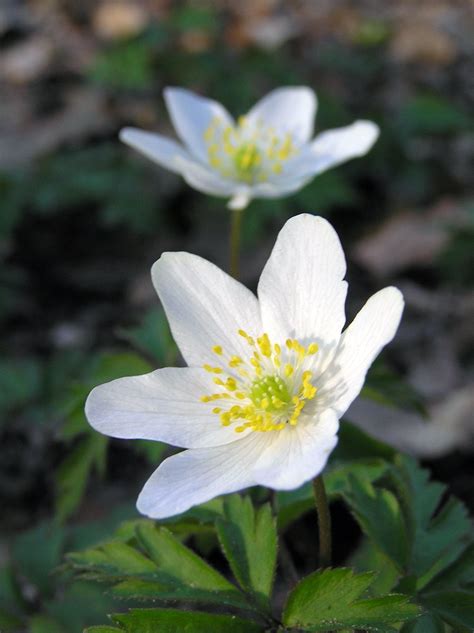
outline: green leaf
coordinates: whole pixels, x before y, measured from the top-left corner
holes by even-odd
[[[0,608],[0,631],[3,633],[17,633],[22,630],[23,626],[22,620],[18,617]]]
[[[457,589],[474,589],[474,544],[471,544],[467,549],[463,550],[457,559],[440,573],[423,589],[428,592]]]
[[[219,540],[223,551],[237,580],[243,589],[253,592],[268,599],[271,593],[275,574],[277,550],[277,536],[275,522],[269,503],[264,505],[258,509],[254,508],[250,498],[237,495],[231,495],[224,500],[224,516],[216,521],[216,527]]]
[[[68,559],[74,571],[82,578],[111,584],[113,595],[121,598],[160,601],[165,602],[170,601],[199,602],[215,604],[223,604],[250,610],[256,609],[238,589],[196,554],[179,541],[166,527],[155,527],[152,521],[139,520],[130,523],[128,529],[121,533],[123,538],[141,547],[142,551],[124,541],[113,541],[85,551],[69,554]]]
[[[472,120],[466,112],[459,108],[452,102],[433,94],[418,95],[410,101],[406,103],[399,113],[398,119],[400,128],[408,134],[442,134],[453,133],[468,129],[472,129]]]
[[[62,625],[52,618],[46,615],[36,615],[31,618],[29,622],[29,633],[66,633]]]
[[[422,596],[421,601],[423,605],[453,627],[457,631],[457,627],[465,627],[471,632],[474,628],[474,592],[458,591],[446,591],[444,592],[439,592]]]
[[[345,493],[350,487],[350,476],[356,476],[360,479],[366,479],[372,482],[380,478],[389,469],[389,464],[384,460],[377,458],[367,458],[332,464],[324,472],[324,481],[328,498],[333,499]],[[280,491],[276,493],[276,503],[278,510],[278,528],[283,531],[288,525],[310,510],[315,510],[312,485],[309,483],[295,490],[289,491]]]
[[[456,559],[465,548],[467,538],[472,532],[472,526],[465,507],[461,502],[452,497],[443,505],[439,507],[445,488],[443,484],[429,481],[429,472],[420,468],[414,460],[405,456],[398,456],[396,460],[397,468],[395,475],[399,483],[399,493],[403,503],[412,537],[411,559],[408,566],[408,573],[413,574],[421,579],[417,587],[422,586]]]
[[[418,412],[423,416],[427,415],[426,408],[420,396],[411,385],[390,369],[380,361],[376,361],[369,371],[366,381],[360,395],[381,404],[394,408],[410,410]]]
[[[395,631],[390,625],[414,618],[419,612],[418,607],[408,602],[408,597],[401,595],[394,595],[365,599],[359,599],[373,581],[373,573],[368,573],[355,575],[350,569],[339,568],[318,571],[303,579],[290,594],[284,610],[283,621],[286,626],[312,631],[334,631],[348,628],[367,629],[378,631]]]
[[[114,622],[120,624],[127,633],[155,633],[159,631],[163,633],[256,633],[263,631],[263,627],[236,616],[208,614],[198,612],[161,609],[134,609],[125,614],[112,615]]]
[[[429,614],[425,614],[415,620],[405,623],[401,629],[401,633],[444,633],[445,629],[444,625],[440,619],[435,616]]]
[[[18,570],[29,582],[36,586],[39,591],[44,594],[52,590],[54,583],[54,579],[51,575],[51,570],[60,563],[65,536],[64,531],[56,525],[48,523],[44,523],[22,534],[15,539],[13,550],[13,556]]]
[[[407,564],[409,553],[409,541],[404,516],[399,502],[394,493],[389,490],[375,487],[368,481],[353,477],[351,477],[351,489],[345,494],[345,498],[349,504],[354,515],[363,530],[374,543],[396,566],[399,570],[403,570]]]
[[[381,458],[391,462],[397,452],[391,447],[373,438],[357,427],[346,421],[342,421],[339,433],[339,439],[338,444],[333,452],[332,459],[339,462],[367,458]]]
[[[122,630],[118,628],[110,626],[105,625],[101,625],[99,626],[95,626],[85,629],[84,633],[117,633]]]
[[[236,591],[235,587],[199,556],[174,537],[170,531],[163,527],[156,527],[151,521],[137,526],[137,534],[139,541],[151,559],[163,573],[199,589],[204,589],[214,591]]]
[[[172,337],[166,317],[163,310],[151,309],[144,317],[139,326],[121,330],[121,335],[146,354],[152,355],[154,359],[159,365],[166,366],[175,364],[178,352],[176,345]]]
[[[137,38],[133,40],[119,43],[104,51],[94,59],[94,63],[89,72],[90,78],[100,84],[109,87],[127,89],[147,88],[153,83],[154,77],[150,47],[146,41]]]
[[[90,474],[95,469],[101,474],[105,468],[106,454],[108,443],[108,438],[97,433],[91,433],[86,435],[61,464],[56,474],[56,479],[58,490],[56,501],[56,513],[59,520],[64,521],[77,509],[83,497]]]

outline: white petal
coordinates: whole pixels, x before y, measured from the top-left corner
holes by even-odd
[[[303,149],[301,155],[288,163],[286,177],[291,178],[297,177],[302,178],[310,178],[328,169],[355,157],[363,156],[369,151],[379,136],[379,127],[370,121],[357,121],[349,126],[324,132],[318,135],[313,142]]]
[[[201,164],[187,157],[182,157],[176,160],[177,166],[186,182],[191,186],[204,193],[224,197],[231,196],[236,190],[238,185],[234,182],[225,179],[220,174],[209,167]]]
[[[247,207],[251,199],[251,188],[247,188],[234,194],[230,201],[229,201],[227,205],[229,209],[234,210],[242,210]]]
[[[324,468],[331,452],[337,444],[338,419],[334,411],[326,409],[317,419],[303,423],[299,422],[297,426],[293,427],[288,426],[281,431],[270,434],[272,441],[255,463],[253,474],[257,483],[278,490],[287,490],[294,489],[318,475]]]
[[[224,447],[188,450],[166,459],[148,480],[138,498],[137,507],[140,513],[159,519],[179,514],[198,504],[203,503],[219,495],[234,492],[255,484],[252,475],[252,465],[266,445],[268,433],[252,434]]]
[[[255,185],[250,188],[249,193],[252,198],[268,198],[272,199],[286,196],[299,190],[307,184],[310,179],[306,177],[302,179],[293,175],[287,178],[278,180],[276,177],[272,180]]]
[[[167,87],[164,92],[165,101],[174,126],[181,139],[195,156],[204,162],[208,162],[207,148],[204,138],[204,133],[214,117],[218,117],[227,125],[233,125],[234,123],[228,112],[222,105],[215,101],[200,96],[181,88]]]
[[[202,403],[200,397],[217,391],[211,377],[205,370],[196,368],[164,368],[145,375],[121,378],[96,387],[89,396],[86,403],[86,415],[92,427],[103,434],[122,439],[143,439],[161,441],[184,448],[196,448],[204,446],[217,446],[236,441],[236,432],[229,427],[223,427],[215,414],[211,411],[215,403]]]
[[[342,280],[346,271],[345,257],[338,236],[332,227],[324,218],[303,214],[289,220],[281,230],[271,255],[262,273],[258,287],[264,329],[274,341],[283,342],[288,338],[296,338],[303,342],[317,341],[321,349],[316,356],[319,360],[329,350],[335,348],[345,321],[344,305],[348,284]]]
[[[342,335],[338,349],[332,362],[320,380],[321,387],[318,392],[318,398],[320,402],[335,409],[339,417],[343,415],[351,403],[358,395],[363,385],[367,371],[374,360],[384,346],[392,340],[397,330],[403,310],[404,303],[402,294],[397,288],[388,287],[373,295],[362,308],[354,320]]]
[[[213,264],[200,257],[186,253],[164,253],[152,268],[152,279],[167,315],[174,338],[179,347],[184,358],[189,365],[200,366],[204,363],[216,364],[216,357],[211,351],[213,346],[220,344],[228,354],[248,355],[248,347],[243,338],[237,334],[239,329],[244,329],[252,336],[259,336],[262,332],[258,301],[253,293]]]
[[[178,174],[181,170],[176,161],[180,158],[184,158],[189,157],[188,152],[180,145],[176,142],[160,135],[143,131],[133,128],[125,128],[120,131],[120,140],[143,154],[158,164]]]
[[[307,87],[287,87],[274,90],[264,97],[248,112],[247,118],[250,124],[260,120],[265,125],[273,127],[280,132],[290,132],[297,143],[305,143],[311,138],[312,134],[317,103],[315,93]]]

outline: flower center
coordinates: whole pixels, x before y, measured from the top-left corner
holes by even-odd
[[[242,432],[247,429],[255,431],[269,431],[282,430],[287,425],[295,426],[305,406],[315,398],[317,389],[312,383],[313,373],[309,368],[313,365],[312,359],[318,348],[314,342],[305,347],[295,339],[288,339],[284,345],[273,344],[266,332],[255,340],[242,329],[237,333],[244,338],[249,348],[249,354],[244,358],[237,356],[227,356],[221,346],[213,346],[213,351],[219,358],[222,363],[218,366],[204,365],[204,369],[214,375],[214,383],[221,388],[219,392],[202,396],[201,401],[206,403],[220,401],[212,410],[214,414],[218,415],[222,425],[227,426],[236,423],[235,432]]]
[[[252,184],[267,181],[272,174],[278,174],[282,172],[284,162],[296,155],[298,151],[293,142],[291,134],[279,135],[270,127],[266,126],[260,121],[250,123],[246,117],[240,117],[236,126],[226,125],[220,117],[214,117],[203,135],[206,144],[209,164],[225,177]]]

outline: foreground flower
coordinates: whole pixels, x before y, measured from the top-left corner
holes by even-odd
[[[122,378],[95,388],[87,399],[86,412],[90,424],[100,432],[119,438],[138,438],[161,441],[189,449],[166,459],[147,482],[138,499],[138,511],[157,519],[180,513],[215,496],[258,484],[281,490],[295,489],[321,472],[337,442],[338,420],[361,390],[366,372],[382,347],[394,337],[404,304],[401,293],[391,286],[373,295],[341,336],[345,320],[345,258],[337,235],[327,220],[309,215],[300,215],[288,221],[282,230],[260,279],[257,299],[253,293],[208,261],[188,253],[165,253],[152,268],[153,281],[162,302],[175,339],[189,368],[164,368],[142,376]]]
[[[307,87],[278,88],[263,98],[244,116],[235,121],[221,104],[180,88],[166,88],[164,94],[166,103],[172,122],[183,145],[165,137],[132,128],[122,129],[120,139],[171,171],[181,174],[188,184],[204,193],[230,198],[229,207],[236,209],[244,208],[252,198],[277,198],[298,191],[318,174],[349,159],[364,155],[378,138],[378,126],[369,121],[357,121],[349,126],[324,132],[311,141],[316,107],[316,95]]]

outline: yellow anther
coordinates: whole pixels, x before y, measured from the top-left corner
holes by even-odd
[[[318,351],[319,348],[317,344],[317,343],[312,342],[307,348],[307,352],[309,355],[313,355],[314,354]]]
[[[312,343],[305,347],[296,339],[288,339],[285,344],[289,352],[289,361],[280,370],[282,351],[281,344],[272,343],[268,334],[264,333],[255,340],[244,330],[238,330],[238,334],[244,338],[251,349],[247,356],[231,356],[226,362],[227,366],[237,370],[229,376],[226,369],[206,364],[203,368],[212,374],[225,374],[221,377],[213,376],[213,382],[222,388],[222,392],[201,396],[201,402],[221,401],[221,406],[215,406],[211,411],[219,416],[222,426],[234,425],[234,430],[240,433],[246,430],[262,432],[278,431],[290,426],[295,426],[307,402],[315,397],[317,389],[311,382],[313,375],[310,370],[300,371],[304,357],[317,352],[317,343]],[[219,357],[224,353],[220,344],[211,348]],[[240,365],[247,365],[245,370]],[[291,381],[286,380],[291,377]]]
[[[223,370],[221,368],[217,367],[213,367],[207,364],[206,364],[202,366],[207,372],[217,374],[222,374]]]
[[[228,364],[231,367],[237,367],[245,362],[243,360],[240,356],[235,356],[235,355],[231,357]]]

